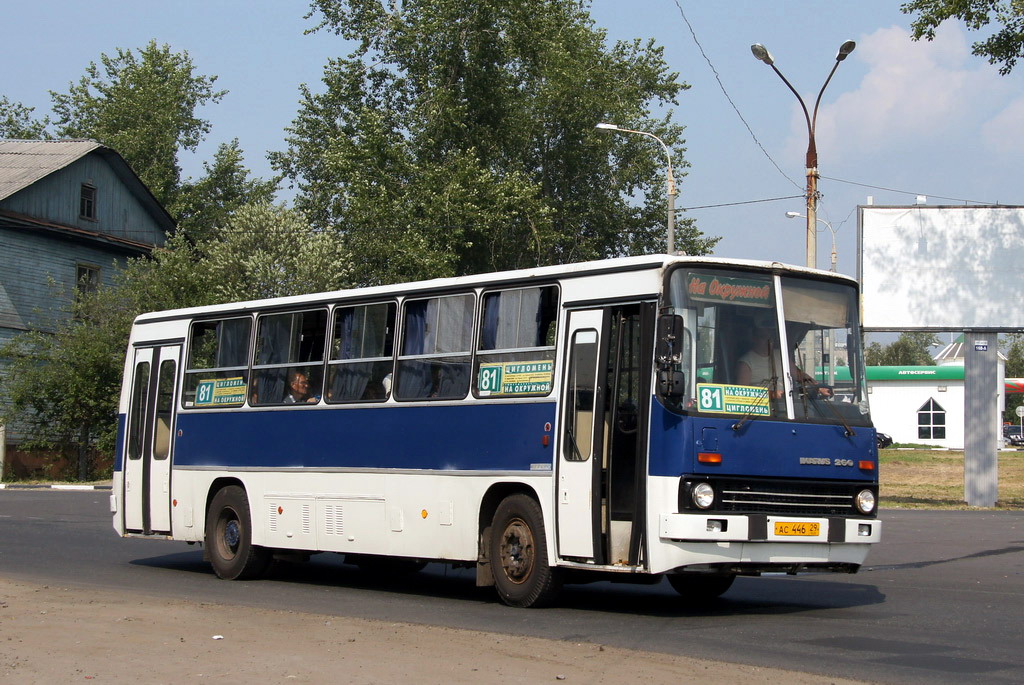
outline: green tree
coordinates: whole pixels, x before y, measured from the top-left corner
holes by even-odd
[[[115,56],[101,55],[99,64],[91,62],[79,82],[70,84],[67,94],[50,91],[58,137],[91,138],[117,151],[165,207],[173,207],[180,182],[179,150],[195,150],[210,128],[209,122],[196,116],[196,110],[205,105],[219,102],[226,92],[212,89],[216,78],[197,74],[188,52],[173,53],[168,45],[159,46],[152,40],[146,47],[136,51],[117,49]]]
[[[231,143],[220,145],[212,162],[204,162],[205,175],[195,182],[189,178],[178,188],[176,204],[168,209],[178,218],[177,230],[184,235],[193,243],[215,239],[236,211],[247,205],[272,203],[277,189],[277,182],[250,178],[238,140],[234,139]]]
[[[133,319],[142,312],[237,300],[290,295],[347,287],[351,261],[331,236],[312,228],[299,212],[265,204],[243,206],[228,220],[218,238],[192,244],[183,236],[176,236],[149,258],[134,259],[114,277],[117,284],[73,300],[66,317],[55,323],[55,332],[29,331],[0,347],[0,356],[10,360],[0,379],[0,395],[9,399],[0,422],[25,425],[32,437],[29,446],[69,451],[81,455],[80,476],[99,476],[88,459],[95,450],[110,453],[115,444],[117,405],[127,342]]]
[[[1024,334],[1012,334],[1000,340],[1004,345],[1004,353],[1006,357],[1005,368],[1005,378],[1024,378]],[[1006,422],[1016,423],[1020,420],[1016,415],[1015,411],[1018,406],[1024,405],[1024,394],[1018,393],[1006,394],[1005,401],[1005,407],[1003,418]]]
[[[10,100],[5,96],[0,96],[0,138],[32,140],[43,139],[48,137],[46,130],[49,123],[48,117],[38,121],[32,117],[34,108]]]
[[[314,229],[300,212],[266,204],[244,206],[233,215],[219,239],[198,245],[198,250],[204,253],[202,268],[207,287],[215,301],[222,302],[265,298],[334,290],[349,286],[352,266],[348,253],[333,234]]]
[[[930,348],[940,344],[938,337],[933,333],[925,332],[904,332],[892,343],[884,346],[876,342],[869,344],[865,351],[865,361],[868,366],[925,366],[934,364],[934,360],[930,352]]]
[[[1006,75],[1012,71],[1018,59],[1024,56],[1024,4],[1017,0],[914,0],[901,5],[901,11],[906,14],[917,14],[911,25],[913,40],[933,40],[937,27],[948,19],[962,20],[969,31],[981,31],[993,23],[1000,24],[988,38],[976,42],[971,46],[974,55],[988,58],[989,64],[1000,65],[1000,73]]]
[[[669,105],[686,88],[667,67],[660,47],[635,41],[606,47],[605,32],[596,28],[582,5],[574,0],[529,0],[519,3],[484,0],[414,0],[397,6],[369,0],[316,0],[311,13],[320,19],[319,30],[329,30],[360,45],[348,58],[331,60],[325,68],[322,93],[302,86],[300,111],[289,130],[287,151],[272,155],[272,161],[298,188],[297,203],[317,226],[336,229],[359,258],[355,277],[358,282],[385,282],[648,252],[664,248],[664,156],[657,144],[630,136],[603,135],[593,129],[599,121],[611,121],[656,133],[670,146],[679,172],[686,168],[681,126],[651,117],[651,106]],[[680,246],[692,253],[706,253],[716,240],[704,238],[688,218],[677,222]]]

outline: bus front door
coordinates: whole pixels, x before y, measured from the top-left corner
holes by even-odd
[[[131,397],[126,428],[124,474],[124,514],[126,531],[147,534],[171,534],[170,493],[172,435],[175,413],[175,394],[181,349],[180,344],[135,348]]]
[[[595,500],[599,492],[601,429],[603,422],[598,413],[603,404],[599,397],[602,390],[598,382],[601,346],[605,325],[605,310],[570,311],[568,327],[568,360],[563,386],[562,426],[557,478],[557,544],[559,557],[583,561],[594,559],[599,528]]]
[[[646,429],[648,422],[655,303],[645,302],[569,312],[568,353],[563,388],[562,426],[557,478],[557,547],[560,558],[621,566],[643,565],[646,453]]]

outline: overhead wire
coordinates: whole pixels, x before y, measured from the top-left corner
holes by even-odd
[[[708,65],[725,98],[747,130],[754,142],[769,161],[784,178],[799,189],[804,188],[789,176],[772,157],[757,137],[750,126],[729,94],[717,70],[701,43],[679,0],[674,0],[681,16],[689,31],[692,38],[700,53]],[[818,176],[824,179],[836,182],[879,190],[917,196],[918,195],[968,204],[997,205],[1001,203],[949,197],[930,193],[913,192],[826,176]],[[704,209],[747,204],[785,199],[792,199],[805,196],[795,196],[762,200],[745,201],[690,207],[683,209]],[[846,218],[840,224],[845,223]]]
[[[711,70],[726,99],[737,115],[758,147],[779,173],[797,188],[803,188],[800,184],[790,178],[776,162],[761,143],[729,94],[717,71],[700,42],[681,5],[679,0],[673,0],[689,30],[695,44]]]

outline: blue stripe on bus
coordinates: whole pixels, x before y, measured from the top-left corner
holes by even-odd
[[[855,435],[847,437],[843,426],[752,419],[745,422],[739,430],[732,430],[738,418],[686,417],[670,412],[655,399],[652,403],[649,473],[655,476],[679,476],[683,474],[715,474],[766,477],[857,480],[872,481],[877,480],[877,451],[874,428],[854,427]],[[721,464],[704,464],[697,460],[697,452],[716,452],[722,455]],[[876,465],[873,471],[860,471],[859,461],[870,460]],[[836,460],[850,460],[852,465],[845,464]]]
[[[342,468],[529,471],[534,464],[553,464],[553,435],[544,447],[545,424],[554,424],[555,403],[481,404],[322,409],[284,409],[269,411],[209,412],[198,411],[178,412],[173,460],[177,467]]]

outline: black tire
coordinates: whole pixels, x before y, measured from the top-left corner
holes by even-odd
[[[560,579],[556,569],[549,565],[542,511],[535,500],[525,494],[514,494],[502,501],[494,514],[488,548],[488,557],[498,595],[502,602],[513,607],[537,607],[551,604],[560,589]]]
[[[735,579],[735,574],[719,575],[707,575],[691,573],[668,574],[669,583],[679,594],[688,600],[698,603],[710,601],[717,598],[729,590]]]
[[[252,529],[249,503],[245,490],[238,486],[229,486],[218,491],[211,502],[207,517],[205,539],[208,555],[217,577],[228,580],[242,580],[260,577],[267,569],[272,559],[272,550],[252,544]]]

